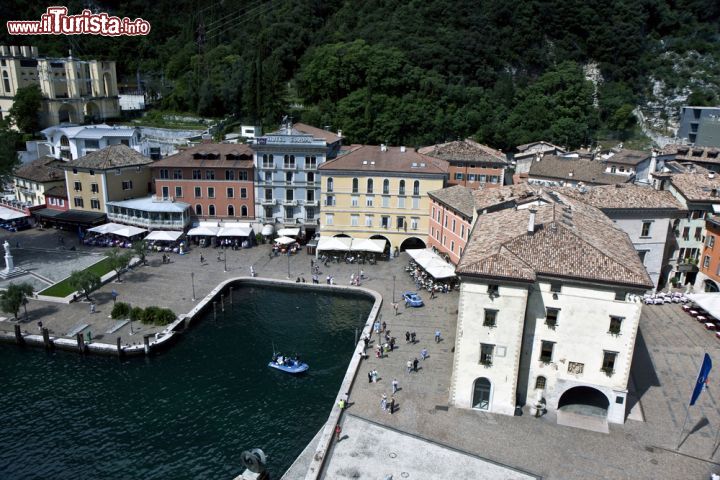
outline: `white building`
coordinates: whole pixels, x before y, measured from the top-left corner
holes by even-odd
[[[686,216],[687,212],[681,203],[669,192],[656,190],[651,187],[645,187],[629,184],[619,184],[612,186],[600,186],[580,188],[563,188],[558,191],[597,208],[607,215],[620,229],[627,233],[656,288],[661,288],[666,284],[669,269],[665,267],[673,249],[672,234],[672,225],[675,220]]]
[[[51,151],[50,156],[67,161],[74,160],[94,151],[99,150],[111,145],[122,144],[126,145],[140,153],[147,156],[146,149],[141,141],[141,134],[139,128],[116,126],[111,126],[104,124],[83,126],[67,125],[52,126],[42,131],[44,136]]]
[[[462,279],[450,403],[461,408],[472,408],[510,415],[515,413],[516,405],[524,405],[536,397],[538,390],[545,401],[547,412],[560,420],[573,415],[591,415],[603,422],[624,423],[628,380],[642,304],[637,296],[653,286],[626,233],[618,229],[600,210],[560,194],[547,193],[549,203],[530,209],[509,209],[483,215],[476,224],[457,270]]]

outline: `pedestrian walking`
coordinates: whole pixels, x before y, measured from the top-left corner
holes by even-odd
[[[418,363],[419,363],[418,359],[416,357],[413,361],[413,371],[416,372],[417,372]]]
[[[436,289],[432,288],[431,289],[430,299],[434,299],[435,297],[435,290]]]
[[[377,383],[378,379],[378,374],[377,370],[372,370],[372,375],[373,383]]]
[[[411,332],[411,341],[414,345],[416,342],[416,334],[415,332]]]
[[[391,352],[394,351],[395,341],[395,337],[391,337],[389,343]]]
[[[394,397],[391,396],[391,399],[389,405],[389,413],[392,415],[394,413],[395,405],[395,401]]]
[[[373,328],[376,333],[379,333],[380,331],[380,325],[379,321],[376,320],[373,325]]]
[[[311,273],[314,266],[314,261],[311,257],[310,261],[311,271]]]
[[[338,402],[338,406],[341,411],[345,409],[346,407],[346,402],[344,398],[341,398]]]
[[[368,382],[371,383],[372,383],[372,371],[369,371],[368,374]]]
[[[412,361],[408,360],[406,366],[408,375],[409,374],[410,374],[412,370]]]
[[[398,314],[398,303],[396,302],[395,301],[392,305],[394,312],[395,316],[399,315]]]
[[[90,307],[90,313],[93,314],[95,313],[96,309],[95,303],[93,302],[91,302]]]
[[[43,324],[42,321],[38,321],[37,323],[38,327],[40,333],[42,333]]]
[[[427,357],[428,359],[428,352],[426,348],[423,348],[420,353],[421,357],[421,359],[424,361]]]
[[[410,332],[408,331],[405,332],[406,343],[409,343],[410,341]]]
[[[117,300],[118,294],[117,292],[114,288],[111,292],[111,296],[114,304],[116,303],[116,298]]]
[[[392,391],[393,395],[398,391],[399,383],[397,379],[395,377],[392,382]]]
[[[326,278],[326,282],[329,286],[330,285],[331,279],[330,275],[329,274]]]
[[[336,441],[340,441],[342,429],[340,425],[338,423],[335,428],[335,435]]]
[[[387,398],[386,394],[383,393],[381,399],[380,405],[383,411],[386,411],[387,409]]]
[[[351,273],[350,281],[350,285],[354,285],[355,283],[355,274],[353,273]]]
[[[203,264],[204,264],[205,260],[203,255],[201,252],[200,257],[200,263]]]
[[[382,324],[382,331],[385,332],[387,327],[387,325],[385,321],[383,321]]]
[[[436,329],[435,334],[435,343],[439,343],[441,338],[441,333],[439,329]]]
[[[369,341],[369,337],[367,335],[363,337],[364,348],[364,352],[367,349]]]

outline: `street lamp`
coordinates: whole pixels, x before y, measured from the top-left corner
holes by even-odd
[[[191,272],[192,293],[192,301],[194,301],[196,300],[195,296],[194,277],[194,272]]]
[[[290,254],[290,250],[288,247],[287,255],[288,263],[287,278],[290,279],[290,258],[291,252]]]
[[[392,299],[393,297],[392,303],[395,303],[395,283],[396,277],[397,276],[393,275],[393,292]]]
[[[227,272],[227,251],[225,250],[222,251],[223,255],[224,267],[224,272]]]

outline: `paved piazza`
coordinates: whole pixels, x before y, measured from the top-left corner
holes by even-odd
[[[630,420],[624,425],[610,425],[609,435],[556,425],[552,418],[510,417],[448,407],[448,393],[452,366],[458,293],[442,294],[432,301],[425,292],[426,308],[400,310],[395,317],[391,304],[394,286],[396,300],[403,291],[415,288],[404,269],[408,257],[403,253],[399,259],[363,267],[369,279],[362,284],[385,296],[381,314],[400,347],[383,359],[371,357],[363,361],[351,393],[344,438],[335,459],[331,450],[329,464],[337,473],[358,460],[353,458],[343,465],[343,443],[351,445],[350,436],[359,435],[356,441],[367,443],[371,431],[378,431],[374,454],[379,469],[363,471],[351,478],[377,478],[386,471],[379,466],[389,464],[382,452],[393,453],[398,442],[431,440],[424,448],[440,453],[445,445],[448,458],[484,459],[547,479],[620,479],[629,478],[708,479],[710,472],[720,471],[720,456],[715,440],[720,424],[718,381],[720,362],[719,341],[676,305],[644,306],[633,366],[633,375],[645,422]],[[130,338],[128,325],[112,335],[103,335],[114,322],[107,318],[112,304],[110,293],[114,288],[120,295],[119,299],[140,306],[158,305],[171,308],[180,315],[193,307],[191,276],[193,271],[196,299],[205,295],[222,279],[247,275],[252,264],[260,277],[288,278],[288,257],[268,257],[268,245],[246,250],[227,252],[227,273],[223,272],[224,263],[217,260],[217,250],[196,248],[186,256],[172,255],[172,264],[163,265],[157,253],[148,258],[150,264],[123,275],[122,283],[109,283],[93,294],[99,312],[90,316],[87,303],[65,305],[32,300],[28,306],[29,320],[22,328],[34,333],[39,319],[56,335],[66,333],[80,323],[90,323],[94,339],[113,343],[119,334],[125,342],[142,342],[139,334]],[[49,279],[61,278],[68,264],[85,265],[97,260],[105,251],[80,247],[81,256],[61,250],[76,244],[76,236],[66,232],[64,247],[58,242],[58,231],[28,231],[5,235],[13,246],[20,241],[16,264]],[[707,350],[717,367],[710,375],[710,387],[690,411],[690,418],[679,453],[675,452],[688,400],[702,356]],[[289,259],[290,278],[302,275],[310,282],[310,256],[303,252]],[[357,265],[331,264],[321,276],[333,275],[337,283],[347,285]],[[391,379],[398,378],[400,389],[395,396],[398,410],[392,416],[380,409],[381,394],[391,395]],[[419,356],[421,348],[427,347],[430,355],[417,373],[406,373],[405,363]],[[404,331],[416,331],[418,342],[413,345],[405,343]],[[439,473],[435,476],[418,468],[413,478],[447,478]],[[378,383],[367,383],[367,371],[377,369],[380,379]],[[432,338],[437,327],[442,331],[442,341],[436,344]],[[0,321],[0,330],[12,330],[12,322]],[[397,476],[409,471],[397,461]],[[357,431],[365,420],[373,427]],[[143,325],[141,334],[154,331]],[[206,259],[203,265],[199,259],[201,252]],[[285,478],[302,478],[291,473]]]

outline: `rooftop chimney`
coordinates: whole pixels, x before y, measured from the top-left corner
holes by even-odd
[[[342,130],[338,130],[337,132],[337,136],[340,137],[342,137]]]
[[[386,152],[387,150],[387,146],[385,144],[381,144],[380,147],[381,152]]]
[[[407,152],[406,151],[406,147],[405,146],[401,146],[400,148],[400,152],[403,153]]]
[[[534,209],[529,209],[528,233],[528,235],[532,235],[534,233],[535,227],[535,222],[536,210]]]

